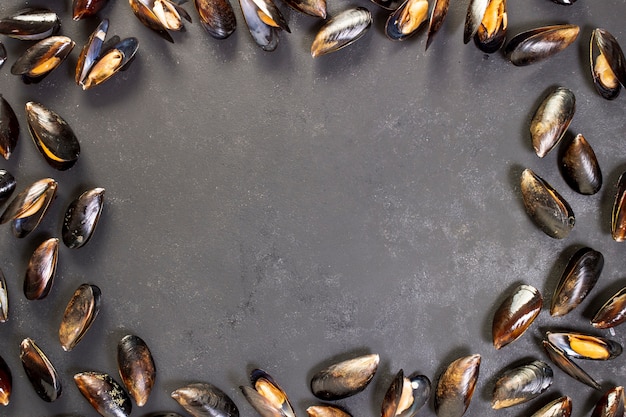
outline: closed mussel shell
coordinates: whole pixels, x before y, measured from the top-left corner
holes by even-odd
[[[351,44],[363,36],[371,26],[372,20],[372,15],[366,8],[358,7],[343,11],[326,22],[318,32],[311,46],[311,56],[316,57],[336,51]]]
[[[9,317],[8,295],[8,291],[4,274],[0,269],[0,323],[3,323],[7,321]]]
[[[562,275],[559,283],[552,298],[550,313],[553,316],[561,316],[565,315],[578,306],[585,298],[595,285],[602,271],[604,264],[604,258],[601,253],[588,247],[585,247],[578,250],[569,261]]]
[[[381,408],[381,417],[413,417],[427,403],[430,398],[431,390],[431,384],[429,379],[425,376],[416,374],[409,377],[405,377],[402,368],[396,375],[385,395]]]
[[[539,313],[543,304],[543,300],[541,295],[537,289],[532,286],[523,284],[516,288],[501,304],[495,312],[492,328],[493,345],[497,350],[517,339],[527,330]]]
[[[33,230],[35,229],[45,214],[56,193],[57,184],[55,180],[50,178],[44,178],[32,184],[16,196],[6,208],[0,218],[0,225],[13,220],[13,232],[16,237],[24,237]]]
[[[612,359],[618,356],[622,353],[622,347],[618,342],[601,337],[587,334],[571,332],[547,332],[547,339],[554,345],[561,349],[568,357],[576,359],[601,360],[607,360]]]
[[[621,385],[610,389],[604,394],[596,404],[592,412],[591,417],[623,417],[625,414],[625,406],[624,389]]]
[[[0,405],[6,406],[9,404],[12,391],[12,375],[10,369],[4,359],[0,355]]]
[[[26,374],[35,391],[41,399],[47,402],[53,402],[61,395],[62,391],[61,381],[55,369],[47,357],[31,338],[25,338],[20,345],[20,358]]]
[[[598,28],[592,32],[590,43],[590,66],[595,88],[602,97],[610,100],[616,98],[619,94],[622,85],[626,85],[626,59],[622,50],[619,44],[613,35],[604,29]]]
[[[378,354],[370,354],[347,360],[334,364],[318,372],[312,377],[311,384],[311,392],[318,398],[325,400],[336,400],[348,397],[356,394],[364,390],[372,379],[377,370],[380,358]]]
[[[617,188],[612,209],[611,222],[611,229],[612,237],[615,241],[620,242],[626,240],[626,172],[621,174],[618,180]]]
[[[311,406],[306,409],[307,413],[309,417],[353,417],[349,413],[339,407],[327,405],[317,405],[315,406]]]
[[[548,183],[529,169],[525,169],[522,174],[521,179],[521,192],[526,212],[536,225],[545,233],[549,236],[556,239],[562,239],[568,236],[575,223],[575,216],[571,207],[563,197]]]
[[[452,362],[441,375],[438,381],[435,393],[435,399],[434,406],[438,417],[461,417],[465,412],[469,406],[472,396],[474,392],[479,373],[481,357],[478,353],[473,355],[460,358]]]
[[[426,45],[425,49],[427,50],[433,40],[434,36],[439,30],[443,24],[449,8],[449,0],[435,0],[430,16],[429,23]]]
[[[493,53],[499,50],[504,45],[508,24],[508,18],[506,8],[506,0],[490,0],[488,4],[482,20],[475,33],[473,38],[475,43],[479,49],[486,53]]]
[[[12,194],[16,187],[16,181],[13,175],[6,170],[0,169],[0,205],[4,204],[4,203]]]
[[[73,5],[72,9],[73,13],[73,20],[77,21],[81,19],[94,16],[106,5],[108,0],[73,0]]]
[[[24,293],[27,299],[32,300],[39,300],[45,298],[51,289],[56,269],[58,257],[58,238],[49,238],[43,242],[36,248],[31,257],[26,272],[24,282]]]
[[[59,329],[59,340],[64,351],[68,351],[72,350],[84,336],[93,323],[99,312],[100,306],[101,292],[98,286],[87,284],[82,284],[76,290],[67,305]]]
[[[498,378],[495,384],[491,404],[493,409],[499,409],[509,407],[529,401],[537,397],[551,386],[553,379],[553,372],[549,365],[542,361],[536,360],[505,371]]]
[[[585,195],[592,195],[598,192],[602,185],[602,176],[599,164],[594,151],[583,135],[578,134],[566,146],[560,158],[560,167],[564,178],[570,187],[579,193]]]
[[[568,357],[562,349],[552,343],[548,340],[544,340],[543,343],[544,348],[550,360],[566,373],[573,378],[599,391],[600,386],[591,376]]]
[[[83,372],[74,375],[74,381],[80,392],[97,412],[103,416],[108,417],[126,417],[130,415],[132,408],[131,400],[130,399],[120,384],[114,380],[111,376],[105,373],[95,372]]]
[[[239,413],[238,409],[232,399],[221,390],[212,384],[206,383],[193,383],[175,390],[171,393],[171,397],[175,400],[189,413],[195,417],[238,417]]]
[[[127,335],[122,338],[118,344],[117,357],[119,370],[121,378],[129,393],[139,407],[143,406],[147,401],[155,381],[156,373],[156,367],[151,353],[145,341],[136,335]]]
[[[48,9],[40,8],[27,8],[19,11],[12,15],[0,19],[0,33],[17,39],[26,40],[40,40],[48,37],[57,32],[60,26],[60,22],[56,13]]]
[[[206,31],[213,37],[217,39],[226,39],[236,30],[236,18],[232,6],[228,0],[195,0],[194,4],[199,15],[201,24]]]
[[[557,87],[548,94],[544,99],[533,115],[530,126],[530,132],[532,145],[537,155],[542,158],[556,146],[563,136],[572,121],[575,111],[575,94],[570,90],[563,87]]]
[[[16,115],[14,111],[7,101],[0,95],[0,154],[7,160],[8,160],[17,144],[19,136],[19,123]]]
[[[514,65],[519,66],[529,65],[550,57],[563,50],[573,43],[576,39],[579,33],[580,29],[577,25],[564,24],[538,28],[521,33],[513,37],[505,47],[504,53]]]
[[[251,372],[250,380],[254,388],[244,386],[240,387],[245,397],[255,410],[263,417],[295,417],[295,413],[291,404],[284,390],[275,382],[271,376],[261,369],[256,369]]]
[[[552,401],[547,404],[537,411],[538,412],[533,413],[531,417],[570,417],[572,409],[572,403],[570,398],[566,396],[563,396]]]
[[[414,34],[421,26],[423,22],[427,20],[429,5],[427,0],[407,0],[392,12],[387,20],[385,28],[386,34],[389,39],[394,40],[401,41]]]
[[[76,136],[66,121],[53,111],[38,103],[32,102],[27,102],[25,108],[29,128],[33,141],[37,148],[48,163],[54,168],[60,170],[66,170],[72,167],[78,159],[80,152],[80,145]]]
[[[3,66],[7,59],[7,52],[5,47],[3,43],[0,40],[0,68]]]
[[[96,227],[102,211],[104,200],[105,188],[94,188],[86,191],[70,203],[66,211],[62,227],[62,237],[63,241],[68,248],[79,248],[85,245],[90,239]]]
[[[93,65],[83,80],[79,83],[83,90],[86,90],[101,84],[108,80],[120,71],[125,70],[133,60],[138,50],[139,44],[137,38],[131,37],[121,40],[109,49],[104,50],[101,55]]]
[[[29,48],[16,60],[11,69],[11,73],[15,75],[21,75],[24,82],[28,84],[39,82],[47,75],[61,64],[69,55],[75,44],[69,37],[63,36],[54,36],[44,39]]]
[[[591,321],[592,326],[596,328],[603,329],[611,328],[623,323],[626,319],[626,287],[624,287],[615,294],[600,308]]]

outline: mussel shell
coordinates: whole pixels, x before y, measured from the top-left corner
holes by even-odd
[[[482,21],[488,6],[490,0],[470,0],[467,11],[466,16],[464,28],[463,40],[464,44],[468,43],[476,33]]]
[[[16,181],[12,174],[5,170],[0,169],[0,205],[4,204],[4,202],[10,198],[16,187]]]
[[[529,401],[537,397],[551,386],[553,379],[553,372],[550,366],[542,361],[535,360],[531,362],[505,371],[497,380],[494,387],[491,404],[493,409],[499,409],[509,407]]]
[[[105,18],[101,22],[91,34],[87,42],[83,47],[79,56],[77,63],[75,75],[75,82],[79,85],[87,76],[87,75],[99,57],[103,45],[108,31],[109,20]]]
[[[624,389],[621,385],[610,389],[598,400],[590,417],[623,417],[625,414],[625,407]]]
[[[3,213],[0,217],[0,225],[10,221],[25,219],[34,219],[29,223],[30,227],[36,221],[35,227],[44,215],[56,192],[57,184],[55,180],[51,178],[45,178],[35,182],[20,193],[11,201]]]
[[[120,384],[114,380],[111,376],[105,373],[95,372],[83,372],[74,375],[74,381],[80,392],[97,412],[106,417],[128,417],[132,410],[132,404],[130,399]]]
[[[64,351],[69,351],[73,349],[85,335],[99,313],[101,296],[101,289],[95,285],[81,284],[76,290],[67,305],[59,328],[59,340]]]
[[[311,406],[306,409],[307,413],[309,417],[353,417],[349,413],[339,407],[327,405],[318,405],[316,406]]]
[[[490,0],[482,20],[473,38],[476,45],[479,49],[486,53],[493,53],[499,50],[503,45],[505,41],[508,24],[508,18],[506,8],[506,0]]]
[[[147,401],[155,382],[156,374],[156,367],[151,353],[145,341],[136,335],[127,335],[122,338],[118,344],[117,355],[118,366],[121,378],[129,393],[139,407],[145,405]]]
[[[542,158],[556,146],[563,136],[572,121],[575,111],[575,94],[570,90],[563,87],[558,87],[547,95],[535,112],[532,118],[530,126],[530,133],[533,147],[537,155]]]
[[[602,185],[602,175],[599,164],[594,151],[583,135],[579,134],[569,142],[564,150],[560,159],[560,166],[563,177],[571,188],[583,195],[592,195],[598,192]]]
[[[624,287],[615,294],[600,308],[591,321],[592,326],[596,328],[603,329],[611,328],[623,323],[626,319],[626,287]]]
[[[85,245],[90,239],[96,227],[102,211],[104,200],[105,188],[95,188],[86,191],[70,203],[65,213],[62,229],[62,237],[63,241],[68,248],[79,248]]]
[[[14,38],[24,40],[39,40],[47,38],[57,32],[60,27],[60,22],[56,13],[48,9],[42,8],[27,8],[19,11],[12,15],[0,19],[0,34],[7,35]]]
[[[8,160],[18,142],[19,134],[19,125],[17,117],[14,111],[7,101],[0,95],[0,154],[7,160]]]
[[[492,328],[493,344],[496,349],[499,349],[519,338],[527,330],[539,313],[543,304],[543,300],[541,295],[535,287],[523,284],[516,288],[501,304],[495,312]]]
[[[320,18],[325,19],[327,15],[326,4],[326,0],[284,0],[287,5],[296,10],[307,15]]]
[[[549,236],[556,239],[562,239],[568,236],[575,223],[575,216],[571,207],[563,197],[548,183],[529,169],[525,169],[522,174],[521,179],[521,191],[526,212],[536,225],[545,233]]]
[[[268,25],[261,19],[259,11],[256,4],[253,0],[239,0],[245,21],[251,35],[256,44],[261,47],[265,51],[270,52],[275,50],[279,42],[278,31],[280,30],[276,27]]]
[[[615,71],[622,71],[622,78],[624,78],[624,72],[626,71],[623,53],[616,39],[608,32],[602,29],[595,29],[592,33],[590,40],[589,53],[590,70],[596,91],[604,98],[608,100],[613,100],[619,96],[621,89],[621,83],[617,76]],[[600,50],[600,43],[604,48]],[[601,37],[601,41],[597,40]]]
[[[54,36],[43,39],[29,48],[16,60],[11,68],[11,73],[15,75],[22,75],[22,78],[25,83],[36,83],[40,81],[63,62],[74,48],[75,44],[69,37],[63,36]]]
[[[565,315],[578,306],[585,298],[595,285],[602,271],[604,264],[604,258],[601,253],[588,247],[585,247],[578,250],[569,261],[563,273],[552,298],[550,313],[553,316],[561,316]]]
[[[337,400],[354,395],[364,390],[373,378],[377,370],[380,358],[378,354],[370,354],[347,360],[334,364],[318,372],[312,377],[311,384],[311,390],[314,395],[323,400]]]
[[[0,68],[3,66],[7,59],[7,52],[5,47],[3,43],[0,40]]]
[[[175,390],[171,393],[171,397],[175,400],[189,413],[195,417],[238,417],[239,413],[238,409],[233,401],[221,390],[212,384],[206,383],[193,383]]]
[[[12,375],[10,369],[4,359],[0,355],[0,405],[6,406],[9,404],[12,391]]]
[[[563,50],[573,43],[577,38],[580,28],[575,25],[564,24],[542,27],[518,34],[511,39],[505,47],[504,53],[514,65],[519,66],[530,65],[550,57]]]
[[[561,349],[568,357],[576,359],[601,360],[607,360],[612,359],[618,356],[622,353],[622,347],[618,342],[601,337],[581,333],[567,332],[546,332],[547,339],[554,345]]]
[[[77,21],[81,19],[94,16],[106,5],[108,0],[73,0],[73,20]]]
[[[612,237],[615,241],[620,242],[626,240],[626,171],[620,175],[618,180],[614,203],[613,203],[611,219],[611,229]]]
[[[51,289],[56,269],[58,257],[58,238],[49,238],[43,242],[36,248],[31,257],[25,274],[24,285],[24,294],[28,300],[39,300],[45,298]]]
[[[150,6],[154,4],[154,0],[129,0],[129,3],[133,12],[143,25],[154,31],[164,39],[174,44],[174,40],[169,32],[154,13]]]
[[[620,46],[614,36],[604,29],[598,28],[592,32],[592,42],[594,39],[601,53],[605,56],[610,67],[622,86],[626,86],[626,59]]]
[[[427,0],[405,0],[396,10],[392,12],[387,20],[385,27],[385,33],[389,39],[399,41],[404,40],[417,32],[422,25],[428,18],[428,10],[429,6]]]
[[[8,312],[9,312],[8,307],[9,309],[8,302],[8,291],[4,274],[0,269],[0,322],[3,323],[7,321],[9,317]]]
[[[371,0],[372,2],[373,3],[382,8],[386,10],[392,11],[397,9],[404,1],[405,0]]]
[[[117,43],[109,49],[103,48],[103,51],[86,76],[80,83],[81,87],[85,90],[103,83],[120,71],[125,70],[132,61],[137,53],[139,44],[137,38],[132,37],[124,39]]]
[[[572,403],[570,397],[564,396],[552,401],[530,416],[532,417],[570,417],[572,409]]]
[[[437,33],[443,24],[449,8],[449,0],[436,0],[431,11],[428,30],[426,45],[425,49],[427,50],[430,45],[431,44],[435,34]]]
[[[61,395],[62,391],[61,381],[54,367],[44,353],[35,343],[31,338],[25,338],[20,345],[20,358],[25,372],[33,388],[40,398],[47,402],[53,402]]]
[[[372,14],[365,8],[361,7],[357,7],[344,11],[327,21],[318,32],[311,46],[311,54],[313,58],[329,53],[334,52],[351,44],[361,38],[367,31],[370,27],[372,22]]]
[[[250,380],[253,388],[246,387],[241,387],[242,392],[248,401],[262,417],[295,417],[295,413],[285,391],[275,382],[271,376],[261,369],[256,369],[251,372]]]
[[[585,371],[570,359],[562,349],[552,343],[548,340],[544,340],[543,343],[544,348],[550,360],[571,377],[597,390],[601,388],[599,384]]]
[[[577,1],[575,0],[551,0],[555,3],[563,5],[571,5],[575,3]]]
[[[201,26],[215,39],[226,39],[236,30],[236,18],[232,6],[228,0],[194,0],[195,7],[200,17]]]
[[[396,375],[385,395],[381,408],[381,417],[413,417],[428,402],[431,392],[431,385],[430,381],[426,376],[415,374],[409,377],[405,377],[402,368]]]
[[[184,417],[180,415],[180,414],[172,412],[156,412],[148,414],[144,417]]]
[[[481,357],[478,353],[473,355],[460,358],[452,362],[441,375],[438,381],[435,393],[434,407],[438,417],[461,417],[465,412],[469,406],[475,388],[479,373]]]

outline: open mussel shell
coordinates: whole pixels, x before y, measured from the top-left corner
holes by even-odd
[[[550,366],[543,361],[535,360],[514,368],[506,370],[498,378],[494,387],[491,403],[493,409],[498,409],[505,408],[530,401],[538,396],[550,387],[553,381],[553,372]]]
[[[8,302],[8,291],[4,274],[0,269],[0,323],[3,323],[7,321],[9,317],[8,312],[9,312],[8,307],[9,309]]]
[[[356,394],[364,390],[373,378],[378,368],[380,358],[378,354],[370,354],[347,360],[334,364],[318,372],[312,377],[311,384],[311,392],[318,398],[325,400],[339,400]]]
[[[618,342],[601,337],[587,334],[571,332],[546,332],[547,339],[554,345],[561,349],[568,357],[576,359],[599,360],[607,360],[612,359],[618,356],[622,353],[622,347]]]
[[[623,417],[625,414],[625,407],[624,389],[621,385],[610,389],[598,400],[590,417]]]
[[[95,285],[87,284],[82,284],[75,291],[67,305],[59,328],[59,340],[64,351],[71,351],[82,339],[95,320],[100,310],[101,292],[100,288]]]
[[[570,417],[572,409],[572,402],[570,398],[565,395],[550,402],[537,411],[538,412],[533,413],[531,417]]]
[[[579,33],[580,29],[577,25],[565,24],[537,28],[519,34],[513,37],[505,46],[504,53],[513,64],[517,66],[523,66],[533,64],[542,60],[548,58],[565,49],[575,41]]]
[[[4,359],[0,355],[0,405],[6,406],[9,404],[12,391],[12,375],[10,369]]]
[[[591,321],[592,326],[599,329],[605,329],[614,327],[626,321],[626,287],[624,287],[615,294],[600,308]]]
[[[182,7],[170,0],[129,0],[129,3],[135,15],[145,26],[159,34],[163,38],[170,42],[175,43],[169,31],[178,31],[183,29],[183,25],[182,18],[191,22],[191,17]]]
[[[556,239],[562,239],[568,236],[575,224],[575,216],[571,207],[563,197],[548,183],[536,174],[531,169],[525,169],[522,174],[521,179],[521,192],[526,212],[536,225],[545,233],[549,236]]]
[[[334,52],[351,44],[362,37],[370,27],[372,22],[372,14],[365,8],[361,7],[357,7],[343,11],[326,22],[318,32],[311,46],[311,54],[313,58],[329,53]]]
[[[0,205],[4,204],[4,202],[10,198],[16,187],[16,181],[13,175],[6,170],[0,169]]]
[[[10,16],[0,18],[0,34],[7,35],[14,38],[24,40],[40,40],[48,37],[57,32],[60,27],[60,22],[56,13],[48,9],[42,8],[27,8],[21,10]]]
[[[283,29],[290,33],[288,25],[279,10],[271,0],[240,0],[240,6],[242,10],[246,24],[252,37],[256,44],[264,50],[269,52],[275,50],[279,42],[278,31]]]
[[[415,374],[409,377],[405,377],[402,368],[396,375],[385,395],[381,408],[381,417],[413,417],[427,403],[430,398],[431,392],[431,383],[427,376]]]
[[[46,402],[53,402],[61,395],[62,391],[61,381],[56,370],[42,350],[38,347],[32,339],[26,338],[20,343],[20,358],[25,372],[30,382],[38,396]]]
[[[481,358],[479,354],[472,355],[460,358],[452,362],[441,375],[438,381],[435,393],[434,407],[438,417],[461,417],[468,408],[474,392],[479,373]]]
[[[570,359],[564,351],[548,340],[544,340],[542,343],[547,354],[551,361],[571,377],[597,390],[600,390],[600,385],[585,371]]]
[[[523,284],[518,287],[503,301],[494,314],[492,329],[493,344],[496,349],[499,349],[519,338],[527,330],[539,313],[543,304],[542,296],[536,288],[530,285]]]
[[[598,192],[602,185],[602,175],[599,164],[594,151],[583,135],[578,134],[566,146],[560,158],[560,167],[564,178],[570,187],[580,194],[587,195],[592,195]]]
[[[127,335],[122,338],[118,344],[117,355],[118,366],[121,378],[129,393],[139,407],[145,405],[154,385],[156,374],[156,367],[151,353],[145,341],[136,335]]]
[[[428,18],[428,13],[429,5],[427,0],[405,0],[396,10],[392,12],[387,20],[385,27],[385,32],[388,38],[392,40],[400,41],[405,39],[417,32],[417,31]]]
[[[215,39],[226,39],[236,30],[236,18],[232,6],[228,0],[195,0],[194,3],[200,18],[200,22],[204,29]]]
[[[86,191],[70,203],[65,213],[62,228],[62,238],[65,245],[69,248],[79,248],[85,245],[90,239],[94,232],[101,214],[104,202],[104,197],[105,189],[98,187]]]
[[[103,50],[97,60],[90,69],[85,77],[79,83],[83,90],[86,90],[101,84],[108,80],[120,71],[125,70],[134,58],[138,50],[139,43],[136,37],[130,37],[120,41],[108,49]]]
[[[107,4],[108,0],[73,0],[72,13],[73,11],[73,20],[77,21],[81,19],[94,16]]]
[[[66,170],[72,167],[78,159],[80,152],[80,145],[76,136],[68,124],[63,118],[53,111],[38,103],[32,102],[27,102],[25,108],[29,130],[34,143],[46,161],[54,168],[60,170]]]
[[[0,95],[0,153],[7,161],[18,143],[19,133],[19,123],[16,115],[14,111],[7,101]]]
[[[320,18],[325,19],[327,15],[326,4],[326,0],[284,0],[287,5],[296,10],[307,15]]]
[[[40,244],[33,253],[29,261],[25,275],[24,282],[24,294],[28,300],[39,300],[45,298],[51,289],[56,270],[58,255],[58,246],[59,242],[58,238],[49,238]]]
[[[261,369],[256,369],[251,372],[250,380],[254,388],[244,386],[240,387],[245,397],[253,408],[263,417],[295,417],[295,413],[291,404],[284,390],[273,380],[271,376]]]
[[[74,375],[74,382],[81,393],[96,411],[103,416],[110,417],[126,417],[130,415],[132,408],[131,401],[121,385],[108,374],[99,372],[82,372]]]
[[[342,409],[338,407],[329,405],[318,405],[314,406],[311,406],[306,409],[306,411],[309,417],[353,417],[349,413]]]
[[[449,0],[435,0],[434,4],[431,11],[428,30],[426,45],[425,49],[427,50],[433,40],[434,36],[439,30],[443,24],[449,8]]]
[[[467,11],[466,16],[464,27],[463,40],[466,45],[477,32],[479,27],[480,26],[486,11],[489,4],[490,0],[470,0]]]
[[[239,413],[238,409],[230,397],[217,387],[209,383],[193,383],[177,389],[171,393],[171,397],[175,400],[189,413],[195,417],[238,417]]]
[[[537,155],[542,158],[555,147],[564,135],[572,120],[575,112],[575,94],[570,90],[563,87],[557,87],[547,95],[535,112],[532,118],[530,126],[530,132],[532,145]]]
[[[473,37],[474,42],[479,49],[486,53],[493,53],[499,50],[504,45],[508,24],[508,17],[506,9],[506,0],[490,0],[488,4],[483,17]]]
[[[585,247],[578,250],[570,259],[563,273],[552,298],[550,313],[553,316],[561,316],[565,315],[578,306],[585,298],[595,285],[602,271],[604,264],[604,257],[601,253],[588,247]]]
[[[55,69],[67,58],[76,44],[69,37],[63,36],[53,36],[44,39],[29,48],[16,60],[11,68],[11,73],[15,75],[21,75],[23,81],[27,84],[40,82],[46,76]]]
[[[619,94],[622,85],[626,85],[626,59],[620,46],[614,36],[604,29],[596,28],[592,33],[590,44],[590,66],[595,88],[602,97],[610,100],[616,98]]]
[[[51,178],[45,178],[35,182],[20,193],[11,201],[3,213],[0,217],[0,225],[13,220],[13,228],[14,234],[18,237],[24,237],[37,226],[45,214],[56,193],[57,184],[55,180]]]
[[[611,219],[611,231],[612,237],[615,241],[620,242],[626,240],[626,171],[620,175],[618,180],[614,203],[613,203]]]
[[[75,80],[76,84],[80,84],[87,76],[87,75],[99,57],[103,45],[108,31],[109,24],[109,20],[104,18],[92,33],[86,43],[83,47],[79,56],[77,63],[75,75]]]

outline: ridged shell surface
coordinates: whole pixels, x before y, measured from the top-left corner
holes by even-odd
[[[43,400],[47,402],[52,402],[58,399],[62,392],[61,381],[56,370],[48,358],[32,339],[26,338],[20,343],[20,358],[25,372],[30,382],[38,396]]]
[[[438,417],[461,417],[466,411],[469,405],[474,392],[479,373],[481,358],[477,353],[473,355],[460,358],[454,361],[450,364],[439,378],[436,389],[434,406]]]
[[[362,37],[370,27],[372,22],[372,16],[369,10],[362,7],[359,7],[343,11],[326,22],[318,32],[311,46],[311,55],[315,57],[334,52],[351,44]]]
[[[171,397],[175,400],[190,414],[195,417],[238,417],[239,413],[238,409],[230,397],[220,389],[209,383],[193,383],[175,390],[171,393]]]
[[[59,340],[64,351],[70,351],[80,342],[93,323],[99,312],[100,306],[101,292],[99,287],[89,284],[81,284],[75,291],[67,305],[59,328]]]
[[[531,362],[505,371],[497,380],[495,384],[491,404],[493,409],[499,409],[509,407],[527,402],[537,397],[551,386],[553,379],[553,371],[549,365],[542,361],[535,360]]]
[[[129,393],[139,407],[145,405],[154,385],[156,376],[156,367],[151,353],[145,341],[136,335],[127,335],[122,338],[118,344],[117,357],[119,370],[121,378]]]
[[[364,390],[373,378],[377,370],[380,358],[378,354],[370,354],[340,362],[330,366],[318,372],[312,377],[311,384],[311,392],[318,398],[325,400],[336,400],[345,398],[356,394]]]

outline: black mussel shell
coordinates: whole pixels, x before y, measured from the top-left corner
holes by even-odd
[[[8,160],[18,142],[19,134],[19,125],[17,117],[11,106],[9,104],[0,93],[0,154],[7,160]]]
[[[236,30],[236,18],[232,6],[228,0],[195,0],[194,3],[197,11],[200,17],[200,22],[203,27],[210,35],[216,39],[226,39]]]
[[[268,9],[269,3],[273,9],[276,6],[269,0],[239,0],[246,24],[252,37],[256,44],[264,50],[269,52],[275,50],[279,41],[278,32],[281,28],[278,24],[271,16],[265,13],[272,9]],[[281,14],[279,19],[283,19]]]
[[[356,394],[364,390],[372,379],[377,370],[380,358],[378,354],[370,354],[351,359],[334,364],[318,372],[312,377],[311,384],[311,392],[318,398],[325,400],[339,400]]]
[[[108,0],[73,0],[73,20],[77,21],[81,19],[94,16],[107,4]]]
[[[530,416],[532,417],[570,417],[572,409],[572,403],[570,397],[564,396],[552,401]]]
[[[16,187],[16,181],[12,174],[5,170],[0,169],[0,205],[4,204],[4,202],[10,198]]]
[[[592,42],[594,40],[600,52],[606,59],[607,63],[622,86],[626,86],[626,59],[620,46],[615,37],[605,29],[597,28],[592,32]]]
[[[46,161],[54,168],[60,170],[66,170],[72,167],[78,159],[80,152],[80,145],[76,136],[66,121],[53,111],[38,103],[32,102],[27,102],[25,108],[29,130],[34,143]]]
[[[295,413],[291,404],[284,390],[275,382],[271,376],[261,369],[256,369],[251,372],[250,380],[253,388],[243,386],[241,387],[242,392],[252,407],[263,417],[295,417]]]
[[[467,11],[466,16],[464,28],[463,40],[465,44],[469,43],[469,42],[476,33],[482,21],[488,6],[490,0],[470,0]]]
[[[570,187],[579,193],[585,195],[592,195],[598,192],[602,185],[602,175],[599,164],[594,151],[583,135],[579,134],[569,142],[565,148],[560,158],[560,167],[564,178]]]
[[[12,390],[12,375],[10,369],[4,359],[0,355],[0,405],[7,406],[9,403]]]
[[[504,45],[508,24],[508,18],[506,8],[506,0],[490,0],[483,17],[473,38],[475,43],[479,49],[486,53],[493,53],[499,50]]]
[[[571,377],[597,390],[601,388],[599,384],[586,372],[570,359],[562,349],[552,343],[548,340],[544,340],[543,343],[544,348],[550,360]]]
[[[612,359],[618,356],[622,353],[622,346],[617,342],[602,337],[579,333],[570,332],[566,333],[562,332],[546,332],[547,339],[554,345],[561,349],[568,357],[576,359],[599,360],[607,360]]]
[[[556,146],[563,136],[572,121],[575,111],[575,94],[570,90],[563,87],[557,87],[544,99],[533,115],[530,126],[530,133],[533,147],[537,155],[542,158]]]
[[[6,61],[7,59],[7,52],[5,47],[3,43],[0,40],[0,69]]]
[[[28,300],[39,300],[45,298],[48,294],[52,286],[56,270],[58,255],[58,238],[49,238],[43,242],[36,248],[31,257],[25,274],[24,285],[24,294]]]
[[[171,393],[171,397],[175,400],[188,412],[194,416],[211,417],[238,417],[239,413],[238,409],[232,399],[225,394],[222,390],[211,384],[207,383],[193,383],[175,390]]]
[[[145,26],[159,34],[163,38],[172,43],[175,43],[168,30],[178,31],[183,29],[183,25],[182,20],[183,18],[191,22],[191,18],[185,10],[177,4],[168,0],[129,0],[129,3],[135,15]]]
[[[126,417],[130,415],[132,408],[131,400],[130,399],[120,384],[107,374],[98,372],[83,372],[74,375],[74,381],[80,392],[97,412],[103,416],[120,417]]]
[[[491,403],[493,409],[497,409],[506,408],[532,400],[538,396],[550,387],[553,381],[553,372],[550,366],[542,361],[535,360],[531,362],[505,371],[498,378],[494,387]]]
[[[605,329],[614,327],[626,321],[626,287],[624,287],[615,294],[600,308],[591,321],[592,326],[599,329]]]
[[[540,312],[543,304],[543,300],[541,295],[537,289],[533,286],[524,284],[516,288],[501,304],[495,312],[492,327],[493,346],[497,349],[499,349],[519,338],[529,327]]]
[[[561,316],[565,315],[578,306],[585,298],[595,285],[602,271],[604,264],[604,258],[601,253],[588,247],[584,247],[577,251],[569,261],[563,273],[553,296],[550,311],[551,316]]]
[[[34,183],[17,195],[6,208],[0,218],[0,225],[13,220],[13,232],[18,237],[24,237],[33,230],[39,223],[45,214],[56,193],[57,184],[55,180],[50,178],[44,178]]]
[[[50,10],[42,8],[26,8],[12,15],[0,19],[0,34],[7,35],[14,38],[24,40],[40,40],[49,37],[58,31],[60,24],[57,14]]]
[[[313,58],[329,53],[334,52],[351,44],[362,37],[370,27],[372,22],[372,14],[365,8],[361,7],[357,7],[344,11],[327,21],[317,33],[311,47],[311,54]]]
[[[109,21],[108,19],[103,19],[90,36],[87,42],[83,47],[79,56],[77,63],[75,75],[75,82],[79,85],[87,76],[87,75],[99,57],[103,45],[108,31]]]
[[[137,38],[131,37],[120,41],[107,50],[104,46],[101,54],[93,64],[85,78],[79,83],[84,91],[105,82],[117,73],[126,69],[130,64],[134,58],[139,46]]]
[[[284,0],[286,4],[295,10],[308,15],[325,19],[327,15],[326,4],[326,0]]]
[[[392,40],[400,41],[405,39],[417,32],[417,31],[428,18],[428,10],[429,6],[427,0],[405,0],[396,10],[392,12],[387,20],[385,28],[385,32],[388,38]]]
[[[311,406],[306,409],[307,413],[309,417],[353,417],[349,413],[339,407],[327,405],[318,405],[316,406]]]
[[[479,354],[463,357],[456,360],[450,364],[439,378],[436,389],[434,405],[437,416],[442,417],[461,417],[465,412],[469,406],[475,388],[479,373],[481,358]]]
[[[527,214],[540,229],[549,236],[556,239],[562,239],[568,236],[575,223],[575,216],[571,207],[563,197],[548,183],[529,169],[525,169],[522,174],[521,179],[521,192]]]
[[[517,35],[512,38],[505,47],[504,53],[514,65],[519,66],[529,65],[550,57],[563,50],[573,43],[576,39],[579,33],[580,28],[575,25],[563,24],[543,27],[524,32]]]
[[[435,0],[435,2],[430,15],[428,31],[426,45],[425,49],[427,50],[430,45],[431,44],[435,34],[437,33],[443,24],[449,8],[449,0]]]
[[[625,414],[625,407],[624,389],[621,385],[610,389],[604,394],[596,404],[592,412],[591,417],[623,417]]]
[[[0,269],[0,323],[3,323],[7,321],[9,316],[8,313],[8,291],[4,274]]]
[[[129,393],[139,407],[145,405],[151,392],[156,376],[156,367],[151,353],[145,341],[136,335],[127,335],[122,338],[118,344],[117,355],[118,366],[121,378]]]
[[[614,203],[612,208],[611,225],[611,229],[612,237],[615,241],[620,242],[626,240],[626,171],[620,175],[617,186]]]
[[[26,374],[34,389],[40,398],[47,402],[53,402],[61,395],[62,391],[61,381],[55,369],[47,357],[31,338],[25,338],[20,345],[20,358]]]
[[[95,188],[86,191],[70,203],[66,211],[62,227],[62,237],[63,241],[68,248],[79,248],[85,245],[90,239],[96,227],[102,211],[104,200],[105,188]]]
[[[626,61],[623,52],[616,39],[606,30],[597,28],[592,32],[589,49],[590,59],[590,69],[595,88],[602,97],[609,100],[615,99],[620,93],[622,84],[626,83]]]
[[[381,408],[381,417],[412,417],[430,400],[431,386],[430,380],[425,376],[415,374],[409,377],[405,377],[402,368],[396,375],[385,395]]]
[[[67,58],[76,44],[69,37],[63,36],[53,36],[44,39],[29,48],[16,60],[11,68],[11,73],[15,75],[21,75],[23,81],[27,84],[39,82],[55,69]]]
[[[85,335],[99,313],[101,296],[101,289],[95,285],[81,284],[76,290],[67,305],[59,328],[59,340],[64,351],[69,351],[73,349]]]

